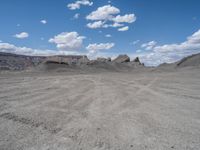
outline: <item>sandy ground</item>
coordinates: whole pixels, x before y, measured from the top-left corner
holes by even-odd
[[[64,73],[57,74],[51,73],[42,74],[32,73],[18,73],[0,74],[0,150],[132,150],[168,150],[172,149],[181,150],[200,150],[200,69],[184,69],[176,72],[164,72],[158,71],[154,72],[130,73],[106,73],[90,74],[68,75]]]

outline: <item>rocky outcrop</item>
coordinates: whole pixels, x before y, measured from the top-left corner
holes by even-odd
[[[123,63],[130,62],[130,57],[126,55],[119,55],[115,60],[114,58],[113,62],[118,63]]]
[[[115,59],[111,62],[111,58],[98,58],[95,60],[90,60],[86,57],[88,56],[67,55],[69,56],[62,55],[45,57],[35,56],[28,56],[12,54],[4,53],[0,53],[0,70],[26,70],[24,69],[32,68],[42,70],[57,70],[58,68],[62,70],[62,69],[69,70],[71,69],[96,70],[100,69],[101,70],[113,71],[126,69],[129,70],[142,66],[141,62],[140,62],[139,58],[134,59],[136,60],[130,61],[130,58],[126,55],[120,55]]]
[[[79,65],[88,63],[89,61],[90,60],[86,57],[88,56],[76,56],[72,55],[66,56],[51,56],[47,57],[39,56],[30,56],[22,55],[7,53],[0,52],[0,70],[23,70],[37,66],[43,63],[48,64],[60,64],[71,65],[75,64]]]
[[[141,63],[139,59],[139,57],[137,57],[132,61],[135,62]]]
[[[50,64],[67,64],[68,66],[69,62],[66,58],[65,58],[57,56],[54,56],[46,58],[45,62],[43,63]]]
[[[45,57],[37,56],[31,56],[19,55],[15,54],[7,53],[0,52],[0,70],[22,70],[36,66],[41,63],[45,60]]]
[[[90,61],[87,56],[82,56],[79,60],[78,58],[78,62],[79,66],[81,64],[86,64]]]
[[[88,56],[76,56],[71,55],[67,56],[51,56],[46,58],[45,63],[50,63],[65,64],[70,65],[75,64],[79,64],[86,63],[90,60],[86,57]]]
[[[130,62],[135,65],[140,65],[144,66],[144,64],[140,62],[140,61],[139,57],[137,57],[132,61]]]
[[[96,59],[98,60],[96,61],[101,62],[111,62],[111,58],[104,58],[100,57]]]

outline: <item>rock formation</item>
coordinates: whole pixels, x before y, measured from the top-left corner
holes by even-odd
[[[132,61],[135,62],[139,62],[140,63],[139,57],[137,57]]]
[[[15,54],[7,53],[0,52],[0,70],[22,70],[32,67],[36,66],[41,63],[45,60],[45,57],[37,56],[31,56],[19,55]]]
[[[48,63],[54,63],[63,64],[67,64],[69,65],[76,64],[86,63],[90,60],[86,57],[88,56],[77,56],[69,55],[67,56],[51,56],[46,58],[45,62]]]
[[[100,57],[96,59],[98,60],[96,61],[103,62],[111,62],[111,58],[104,58]]]
[[[0,70],[24,70],[30,68],[38,68],[43,65],[47,68],[58,68],[56,67],[75,69],[87,69],[91,70],[94,69],[98,70],[96,69],[109,70],[107,71],[114,70],[122,70],[124,69],[131,70],[135,68],[143,67],[145,65],[144,64],[140,62],[139,58],[137,57],[132,61],[131,62],[129,56],[125,55],[120,55],[115,59],[111,62],[111,58],[97,58],[97,60],[90,60],[85,56],[67,55],[69,56],[51,56],[47,57],[37,56],[29,56],[13,54],[0,52]],[[189,56],[177,62],[170,64],[163,64],[157,67],[157,69],[171,70],[171,69],[175,70],[182,67],[196,66],[200,66],[200,54],[194,54],[196,55]]]
[[[139,57],[136,57],[132,62],[131,60],[131,64],[138,66],[139,65],[144,66],[144,64],[140,62],[140,61]]]
[[[130,62],[130,57],[126,55],[119,55],[115,60],[114,58],[113,62],[118,63],[123,63]]]

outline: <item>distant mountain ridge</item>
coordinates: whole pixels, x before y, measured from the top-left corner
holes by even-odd
[[[200,53],[198,54],[194,54],[190,56],[184,58],[177,63],[177,66],[181,67],[194,66],[199,66],[200,64]]]
[[[31,56],[21,55],[9,53],[0,52],[0,70],[23,70],[39,66],[43,64],[50,68],[51,64],[55,64],[52,66],[55,66],[52,68],[56,68],[56,66],[61,66],[56,64],[62,64],[66,65],[61,67],[64,67],[69,66],[73,67],[78,68],[81,66],[87,66],[91,68],[98,68],[98,67],[111,69],[115,68],[116,71],[117,68],[124,68],[122,67],[128,68],[132,68],[140,66],[145,66],[140,61],[138,57],[132,61],[130,59],[127,55],[119,55],[116,59],[112,60],[109,58],[97,58],[97,60],[90,60],[84,55],[69,55],[43,56]],[[157,68],[175,68],[191,66],[200,66],[200,53],[190,56],[189,56],[175,63],[169,64],[162,64]]]
[[[130,66],[139,65],[144,65],[140,63],[139,58],[136,59],[130,62],[130,58],[126,55],[119,55],[115,60],[111,61],[111,58],[97,58],[97,60],[89,60],[87,56],[83,55],[65,55],[45,56],[31,56],[21,55],[9,53],[0,52],[0,70],[23,70],[28,69],[34,67],[40,66],[42,65],[47,67],[45,68],[56,68],[62,66],[59,64],[63,64],[66,65],[61,67],[66,68],[67,66],[71,66],[72,67],[77,68],[81,66],[88,66],[91,68],[97,67],[107,68],[111,67],[112,70],[117,65],[113,66],[113,64],[117,63],[120,64],[125,63]]]
[[[164,63],[158,66],[157,68],[160,69],[158,68],[165,69],[170,69],[174,68],[174,69],[186,67],[195,67],[200,66],[200,53],[196,54],[194,54],[190,56],[188,56],[182,59],[181,60],[174,63]]]
[[[21,55],[9,53],[0,52],[0,70],[23,70],[37,65],[44,61],[46,58],[47,57],[39,56],[31,56]]]

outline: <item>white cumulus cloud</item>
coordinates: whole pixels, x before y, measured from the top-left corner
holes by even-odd
[[[109,38],[113,36],[109,34],[108,34],[107,34],[104,36]]]
[[[64,32],[62,33],[57,35],[53,38],[49,39],[50,44],[51,43],[55,43],[58,49],[60,50],[69,51],[78,50],[82,47],[83,39],[85,39],[85,37],[83,36],[78,36],[80,35],[76,32]]]
[[[88,53],[93,53],[97,52],[101,50],[108,50],[115,46],[115,44],[113,43],[99,43],[101,44],[93,43],[95,44],[90,44],[85,48],[90,52]]]
[[[79,0],[74,3],[71,3],[66,6],[71,10],[73,10],[80,9],[81,5],[88,6],[92,6],[93,4],[93,2],[91,2],[88,0]]]
[[[14,37],[20,39],[24,39],[29,37],[29,34],[26,32],[21,32],[21,33],[14,35]]]
[[[142,44],[141,47],[141,48],[145,48],[147,50],[151,50],[156,46],[157,42],[155,41],[150,41],[150,42]]]
[[[59,53],[58,51],[50,50],[45,50],[35,49],[24,47],[19,47],[9,43],[0,43],[0,52],[3,52],[12,53],[26,55],[54,55]]]
[[[171,63],[179,60],[189,55],[197,53],[200,53],[200,30],[197,31],[187,38],[187,40],[181,43],[177,43],[161,45],[156,45],[156,42],[151,42],[150,46],[151,45],[154,45],[151,50],[152,51],[146,51],[140,54],[141,60],[147,64],[147,65],[151,65],[156,66],[162,63]],[[147,48],[146,46],[149,44],[145,44],[144,46],[143,44],[143,48]]]
[[[123,32],[124,31],[128,31],[129,29],[129,27],[127,26],[120,28],[117,30]]]
[[[39,21],[43,24],[47,24],[47,22],[48,21],[44,20]]]
[[[112,19],[113,16],[111,16],[119,13],[120,13],[120,10],[117,8],[113,6],[109,5],[105,5],[105,6],[100,7],[95,11],[91,12],[86,18],[86,19],[91,20],[105,20]]]
[[[124,24],[116,23],[116,22],[111,25],[113,27],[120,27],[124,26]]]
[[[16,46],[12,44],[8,43],[0,43],[0,52],[12,53],[16,54],[32,56],[43,56],[60,55],[83,55],[79,52],[75,51],[67,51],[57,50],[41,49],[34,49],[26,47],[22,47]]]
[[[118,15],[114,18],[113,19],[114,22],[121,23],[132,23],[136,21],[136,16],[133,14],[127,14],[123,16],[119,15]]]
[[[130,45],[135,45],[139,43],[140,41],[141,40],[136,40],[132,42],[131,41]]]
[[[117,28],[121,28],[117,31],[126,31],[130,28],[124,24],[130,23],[129,24],[134,22],[136,21],[136,17],[134,13],[130,14],[120,15],[120,9],[116,7],[110,5],[106,5],[101,7],[100,7],[96,10],[92,12],[88,15],[87,14],[86,19],[92,21],[96,21],[92,23],[88,23],[87,27],[88,27],[92,29],[101,28],[106,28],[110,27]],[[91,25],[95,24],[96,26],[97,22],[100,24],[100,22],[104,24],[102,24],[92,28],[91,27]]]
[[[139,53],[143,51],[139,49],[135,51],[137,52],[135,53]]]
[[[73,18],[76,19],[78,19],[80,15],[79,13],[76,13]]]
[[[92,23],[88,23],[87,26],[89,28],[93,29],[100,28],[104,26],[104,22],[100,21],[96,21]]]

